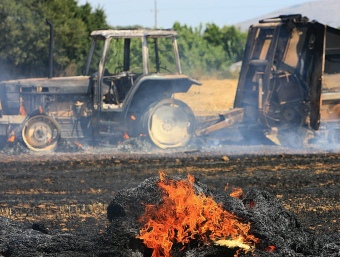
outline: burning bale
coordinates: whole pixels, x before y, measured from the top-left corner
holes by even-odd
[[[160,180],[157,184],[165,193],[160,204],[152,205],[146,205],[146,210],[140,220],[143,225],[138,238],[142,239],[145,245],[149,248],[153,249],[152,257],[158,257],[162,256],[171,257],[170,251],[174,243],[179,243],[183,249],[194,240],[206,245],[213,243],[230,247],[237,246],[249,251],[259,240],[249,233],[249,224],[244,224],[240,222],[236,216],[225,210],[212,199],[212,197],[208,197],[202,192],[197,194],[193,188],[194,178],[188,175],[188,180],[166,180],[163,173]]]
[[[241,199],[213,192],[189,175],[187,179],[176,177],[167,177],[163,173],[161,176],[148,179],[135,188],[120,191],[111,202],[107,211],[108,218],[111,223],[110,230],[112,248],[121,251],[122,256],[169,257],[186,257],[200,256],[205,257],[226,256],[338,256],[340,248],[339,235],[329,236],[317,236],[303,229],[293,214],[285,209],[275,197],[266,191],[252,189]]]

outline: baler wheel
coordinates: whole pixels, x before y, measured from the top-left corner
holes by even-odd
[[[328,139],[329,143],[334,144],[340,144],[340,130],[338,129],[332,129],[334,130],[330,130],[328,134]]]

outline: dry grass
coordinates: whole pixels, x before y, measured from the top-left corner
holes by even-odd
[[[70,228],[68,222],[71,221],[84,222],[88,219],[93,218],[97,220],[106,220],[106,211],[108,204],[97,203],[89,204],[70,204],[56,205],[50,202],[46,202],[48,203],[33,205],[35,204],[19,204],[15,206],[10,207],[5,204],[0,204],[0,216],[23,222],[35,222],[39,221],[48,220],[56,222],[62,231],[71,231],[75,228]]]
[[[237,80],[224,79],[226,80],[203,80],[201,86],[192,86],[190,90],[186,93],[176,94],[176,98],[181,100],[187,103],[192,109],[196,116],[209,116],[219,114],[224,112],[232,108],[237,86]]]
[[[99,202],[88,204],[80,204],[76,201],[65,204],[56,204],[50,201],[46,201],[42,203],[19,203],[15,205],[11,205],[4,203],[0,204],[0,216],[23,222],[34,222],[48,220],[57,224],[58,227],[63,231],[70,231],[75,229],[73,228],[68,228],[73,226],[73,224],[70,226],[69,222],[77,222],[81,223],[86,221],[88,219],[94,219],[99,221],[106,220],[106,211],[108,204]],[[18,197],[21,195],[29,195],[41,197],[43,195],[65,195],[65,198],[72,193],[68,191],[53,191],[45,190],[42,188],[34,188],[26,190],[21,190],[17,189],[11,190],[7,190],[4,194],[13,196],[13,198]],[[105,190],[89,188],[81,190],[81,194],[95,195],[102,194],[110,194]],[[48,177],[45,181],[51,181]]]

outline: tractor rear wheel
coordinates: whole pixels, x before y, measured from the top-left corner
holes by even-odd
[[[185,146],[191,139],[194,133],[195,125],[195,117],[189,106],[180,100],[172,99],[166,99],[153,104],[148,107],[143,116],[142,123],[143,129],[153,143],[157,146],[163,149],[181,147]]]

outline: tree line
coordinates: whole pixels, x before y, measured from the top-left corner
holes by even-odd
[[[46,23],[47,18],[53,25],[55,34],[53,58],[54,62],[53,75],[60,76],[79,75],[86,61],[91,42],[89,35],[93,30],[100,29],[115,28],[109,26],[105,12],[102,8],[93,9],[90,4],[78,5],[78,0],[1,0],[0,5],[0,80],[29,77],[46,77],[48,73],[49,43],[49,32],[50,28]],[[187,74],[196,78],[208,77],[223,78],[233,76],[228,70],[229,65],[242,59],[247,34],[232,26],[225,26],[221,28],[212,23],[198,26],[194,28],[175,22],[172,28],[179,33],[178,41],[183,73]]]

